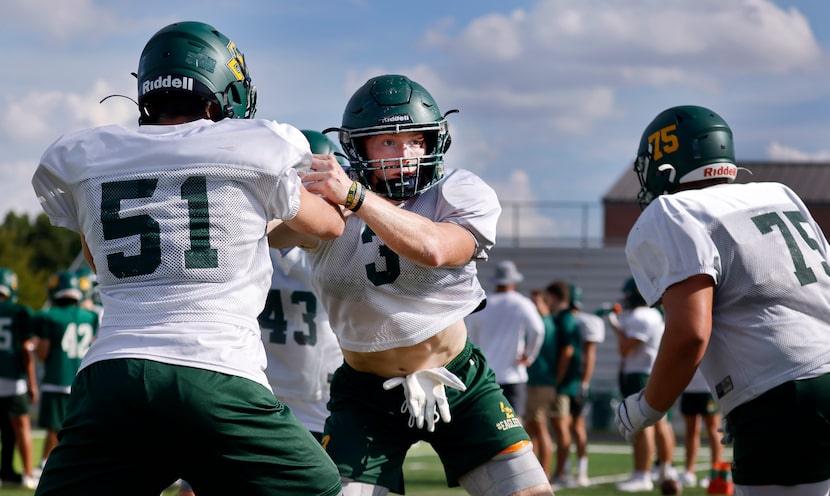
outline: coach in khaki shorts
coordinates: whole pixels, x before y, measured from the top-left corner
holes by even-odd
[[[527,369],[528,379],[525,427],[533,443],[534,450],[549,480],[551,476],[553,445],[549,430],[550,418],[553,404],[556,397],[556,379],[554,370],[557,360],[556,331],[554,322],[550,310],[549,299],[545,290],[535,289],[531,291],[531,299],[535,304],[544,324],[544,336],[540,352],[536,359]]]

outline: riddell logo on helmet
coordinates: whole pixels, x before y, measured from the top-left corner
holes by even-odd
[[[142,84],[142,95],[146,94],[151,91],[168,88],[185,90],[189,91],[193,91],[193,78],[189,77],[168,75],[166,76],[158,76],[157,78],[150,80],[145,80]]]
[[[737,174],[737,167],[733,165],[728,164],[717,167],[706,167],[703,172],[703,178],[716,177],[735,177]]]
[[[379,123],[382,124],[403,123],[407,123],[412,122],[411,117],[407,114],[395,114],[397,115],[384,116],[380,118]]]

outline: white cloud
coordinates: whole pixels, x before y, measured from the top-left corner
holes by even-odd
[[[151,26],[160,26],[156,18],[143,18],[139,20],[134,17],[120,16],[114,9],[91,0],[12,0],[4,3],[1,24],[6,31],[24,30],[30,33],[35,31],[39,36],[65,42],[72,39],[98,40],[114,34],[121,35],[139,30],[147,30]]]
[[[777,142],[773,142],[766,147],[765,153],[770,160],[777,161],[830,161],[830,151],[824,150],[811,153],[805,152],[792,147],[787,146]]]
[[[493,111],[510,113],[517,109],[537,109],[537,113],[557,111],[562,119],[547,119],[553,124],[582,113],[585,103],[595,103],[594,93],[613,88],[611,98],[603,99],[609,106],[589,113],[583,124],[569,126],[580,132],[594,120],[617,114],[615,94],[629,88],[655,88],[692,89],[709,93],[722,91],[730,77],[816,70],[822,57],[821,50],[805,17],[795,9],[783,9],[768,0],[703,0],[695,2],[666,2],[662,0],[595,0],[588,2],[561,0],[540,0],[527,10],[517,9],[507,14],[487,14],[460,27],[450,22],[437,23],[425,36],[423,44],[448,55],[447,71],[435,70],[458,92],[477,102],[489,99]],[[571,104],[560,108],[555,102],[566,98]],[[567,130],[568,126],[558,126],[557,130]]]
[[[30,213],[36,214],[42,212],[31,185],[31,178],[37,166],[37,158],[33,161],[20,160],[14,161],[0,162],[0,175],[3,179],[0,183],[0,211],[4,214],[10,211],[14,211],[19,214]]]
[[[505,182],[489,181],[490,186],[496,191],[503,208],[497,229],[497,236],[511,238],[520,237],[556,236],[557,232],[557,223],[552,217],[543,215],[539,208],[534,206],[528,206],[528,202],[537,201],[529,174],[524,169],[514,169]]]
[[[79,93],[52,91],[43,92],[33,91],[8,106],[0,121],[3,131],[12,139],[27,142],[41,143],[56,138],[61,134],[78,129],[108,124],[128,124],[137,120],[138,114],[136,105],[128,100],[115,98],[99,103],[103,97],[113,93],[111,86],[105,81],[97,80],[87,92]]]

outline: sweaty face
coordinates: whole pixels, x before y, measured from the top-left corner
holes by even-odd
[[[426,155],[426,146],[423,133],[417,132],[407,132],[403,133],[375,135],[366,138],[365,143],[367,159],[371,161],[379,161],[371,165],[380,169],[374,171],[374,177],[381,179],[387,179],[399,177],[402,175],[416,173],[417,158]]]

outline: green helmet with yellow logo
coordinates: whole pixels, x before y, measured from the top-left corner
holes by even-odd
[[[141,113],[140,124],[154,123],[159,116],[153,107],[153,100],[156,95],[174,92],[197,95],[206,101],[216,103],[221,110],[221,118],[252,118],[256,110],[256,93],[243,55],[232,41],[213,27],[202,22],[179,22],[164,27],[152,36],[143,49],[136,75],[138,82],[138,102]]]
[[[732,131],[722,117],[705,107],[687,105],[669,108],[656,116],[642,134],[634,166],[634,170],[639,179],[641,187],[638,198],[642,205],[646,205],[659,195],[675,192],[681,184],[711,179],[724,179],[729,182],[734,181],[738,170],[735,160]]]
[[[18,278],[15,272],[8,268],[4,267],[0,267],[0,293],[6,300],[14,302],[17,300],[18,294]]]

